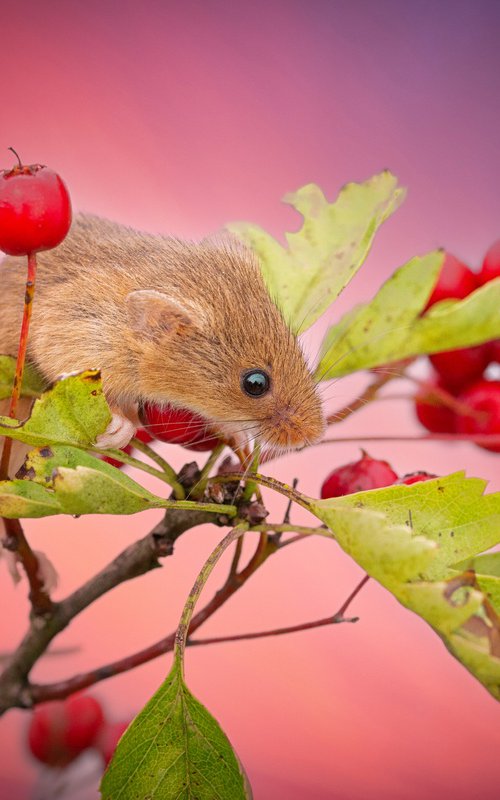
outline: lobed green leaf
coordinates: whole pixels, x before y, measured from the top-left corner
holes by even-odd
[[[432,292],[441,268],[443,253],[435,252],[420,258],[414,258],[402,267],[385,283],[371,302],[357,306],[349,312],[335,325],[328,330],[323,341],[316,373],[317,380],[327,380],[360,370],[384,365],[410,357],[477,345],[500,337],[500,279],[494,280],[478,289],[463,300],[446,300],[434,305],[426,313],[422,313]]]
[[[268,233],[258,226],[243,222],[228,224],[228,229],[242,238],[259,256],[265,281],[271,295],[282,310],[289,325],[295,333],[309,328],[336,298],[354,276],[367,256],[377,229],[399,206],[404,198],[404,190],[397,187],[397,179],[387,170],[360,184],[350,182],[342,190],[334,203],[329,203],[318,185],[309,184],[282,198],[305,218],[299,231],[285,234],[288,246],[284,247]]]
[[[182,678],[180,663],[176,659],[166,680],[126,731],[103,778],[101,786],[102,800],[202,800],[249,800],[252,795],[240,763],[218,723],[189,691]]]

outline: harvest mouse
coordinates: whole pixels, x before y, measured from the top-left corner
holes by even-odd
[[[137,410],[140,402],[167,403],[192,410],[208,419],[223,434],[240,442],[253,437],[279,449],[294,448],[320,439],[325,424],[317,389],[298,343],[267,292],[255,254],[235,240],[191,242],[140,232],[92,215],[77,215],[65,241],[54,250],[39,253],[37,284],[27,357],[50,382],[65,373],[100,367],[104,391],[114,418],[97,443],[104,447],[122,447],[130,440],[139,424]],[[0,352],[16,356],[22,312],[25,272],[21,259],[8,256],[1,264]]]

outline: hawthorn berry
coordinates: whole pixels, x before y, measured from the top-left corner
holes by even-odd
[[[141,418],[147,432],[155,438],[168,443],[176,443],[195,451],[205,451],[212,450],[219,442],[219,436],[206,419],[186,409],[178,409],[169,405],[161,406],[145,403],[141,410]]]
[[[491,362],[500,363],[500,339],[496,339],[489,343],[489,357]]]
[[[426,310],[439,301],[446,299],[463,299],[476,289],[478,284],[477,277],[469,268],[450,253],[446,253],[442,267],[436,284],[427,304]]]
[[[371,458],[368,454],[363,451],[362,458],[355,462],[349,463],[333,470],[324,481],[321,488],[321,498],[325,499],[367,490],[385,487],[393,484],[399,478],[388,462]]]
[[[417,394],[415,398],[415,409],[416,415],[420,423],[429,431],[433,433],[451,433],[455,432],[455,413],[449,408],[442,404],[436,396],[431,392],[435,388],[442,389],[446,388],[440,379],[426,383]]]
[[[500,277],[500,238],[488,250],[484,258],[481,270],[478,276],[479,283],[482,285],[496,278]]]
[[[430,361],[442,380],[443,384],[451,391],[460,391],[467,385],[481,377],[491,358],[491,350],[488,343],[482,345],[460,349],[439,352],[430,356]]]
[[[433,479],[439,476],[426,472],[424,471],[417,471],[412,473],[407,474],[398,479],[395,483],[399,485],[403,484],[406,485],[413,485],[414,483],[421,482]]]
[[[458,398],[460,402],[469,407],[472,411],[476,412],[474,416],[462,414],[456,414],[456,432],[470,434],[495,434],[500,435],[500,381],[480,380],[464,391]],[[478,445],[494,452],[500,452],[500,444],[483,444]]]
[[[104,715],[100,703],[94,698],[88,695],[76,694],[63,701],[48,702],[36,707],[31,719],[28,731],[28,745],[33,756],[46,765],[53,767],[64,767],[76,758],[82,752],[93,744],[104,722]]]
[[[120,721],[122,722],[107,723],[102,726],[98,734],[94,743],[94,747],[99,751],[103,758],[106,766],[109,764],[120,739],[129,725],[131,721]]]
[[[62,242],[69,230],[72,218],[70,197],[65,184],[58,174],[48,167],[39,164],[23,165],[19,159],[19,164],[9,170],[0,171],[0,249],[9,255],[20,256],[54,248]]]

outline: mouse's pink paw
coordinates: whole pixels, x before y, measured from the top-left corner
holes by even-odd
[[[105,431],[97,437],[96,445],[101,448],[112,448],[119,449],[126,446],[134,435],[137,427],[129,418],[125,417],[116,412],[112,414],[111,421]]]

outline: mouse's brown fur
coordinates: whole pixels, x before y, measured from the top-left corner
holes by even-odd
[[[298,344],[266,290],[255,255],[235,241],[193,243],[139,232],[93,216],[78,215],[65,242],[54,250],[40,253],[35,300],[27,356],[50,382],[63,373],[99,367],[109,403],[125,411],[141,401],[166,402],[188,408],[218,423],[229,434],[244,430],[278,447],[295,447],[318,439],[324,430],[324,422],[317,390]],[[0,316],[0,352],[16,355],[21,318],[25,275],[24,260],[7,257],[0,266],[2,312]],[[260,398],[246,397],[240,385],[242,371],[253,368],[266,370],[271,376],[271,392]]]

